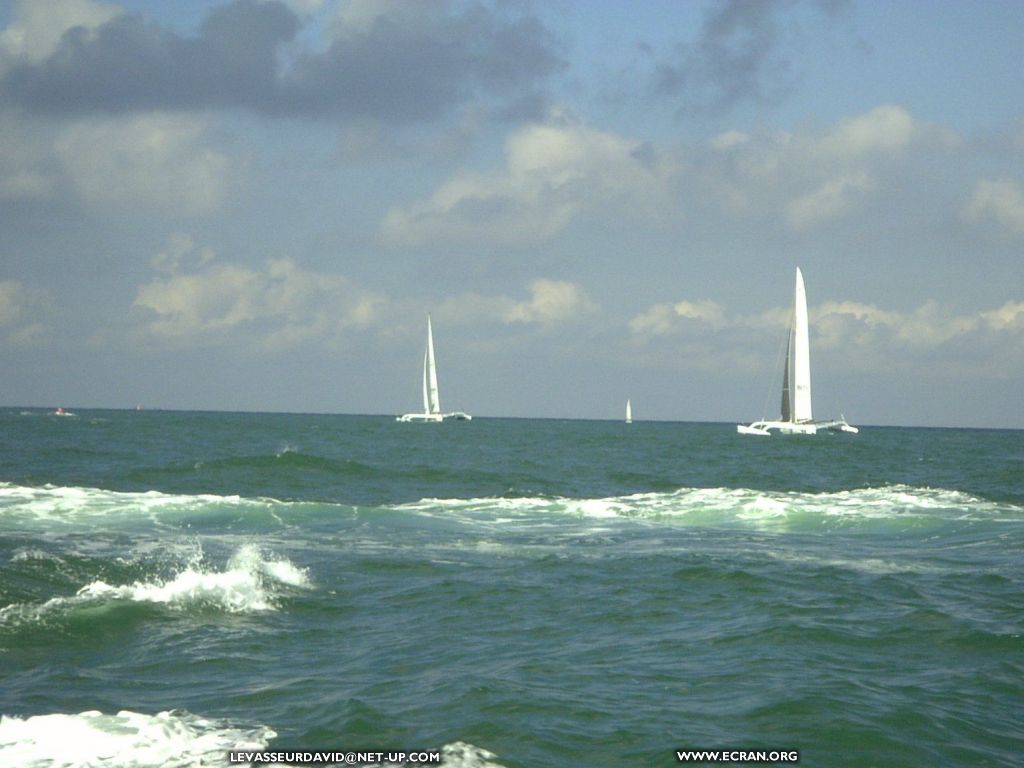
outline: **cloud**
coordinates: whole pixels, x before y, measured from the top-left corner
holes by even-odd
[[[305,270],[289,259],[270,260],[262,270],[235,264],[216,264],[207,260],[200,269],[158,278],[139,288],[133,306],[142,321],[142,330],[146,335],[188,345],[239,344],[258,349],[280,349],[313,341],[330,346],[339,344],[348,330],[367,327],[374,322],[384,301],[382,297],[360,289],[344,276]],[[180,240],[171,247],[183,245]]]
[[[763,132],[751,134],[729,130],[698,146],[655,147],[585,125],[564,111],[551,110],[547,121],[518,128],[506,141],[504,168],[491,172],[463,170],[442,183],[429,197],[392,208],[383,219],[380,232],[388,243],[403,246],[443,243],[522,245],[550,240],[586,216],[631,217],[653,227],[677,225],[682,221],[724,216],[759,221],[768,226],[802,234],[855,216],[876,200],[900,187],[900,175],[921,158],[931,167],[957,149],[960,140],[950,132],[914,119],[910,112],[899,105],[883,105],[825,127],[808,126],[797,132]]]
[[[1024,236],[1024,194],[1018,184],[1011,180],[982,180],[977,183],[971,198],[960,214],[967,222],[980,226],[993,224],[997,232],[1015,237]]]
[[[956,135],[944,129],[915,120],[906,108],[896,105],[883,105],[824,128],[807,127],[798,132],[765,132],[751,135],[730,131],[713,138],[704,153],[688,153],[690,179],[685,185],[695,207],[712,206],[742,217],[784,222],[791,231],[802,233],[855,215],[872,200],[899,187],[899,176],[920,154],[932,168],[962,144]]]
[[[595,307],[586,294],[578,285],[569,282],[544,279],[537,279],[530,284],[530,297],[528,301],[515,303],[507,311],[506,322],[532,324],[530,323],[548,324],[576,318],[593,311]]]
[[[202,119],[176,115],[149,114],[127,118],[95,118],[74,123],[62,131],[55,144],[56,153],[79,195],[88,203],[100,206],[129,207],[146,206],[163,211],[197,215],[213,213],[218,209],[225,195],[229,176],[229,161],[225,156],[202,144],[207,125]]]
[[[443,2],[344,4],[325,49],[315,50],[304,44],[304,30],[298,13],[276,0],[237,0],[212,10],[191,37],[148,22],[138,14],[119,14],[91,26],[66,28],[55,49],[41,56],[54,43],[36,45],[35,56],[16,58],[0,80],[0,97],[34,112],[66,115],[167,110],[242,109],[262,114],[284,116],[367,118],[407,121],[431,120],[466,102],[492,94],[508,104],[536,92],[545,78],[565,66],[553,37],[536,17],[504,11],[504,7],[476,3],[464,6]]]
[[[678,44],[673,54],[656,62],[654,77],[654,93],[678,100],[686,112],[723,112],[740,102],[775,103],[785,97],[794,87],[795,77],[787,51],[798,46],[799,28],[792,12],[799,4],[790,0],[727,0],[708,6],[700,34],[694,42]],[[825,12],[826,19],[835,16],[848,4],[844,2],[819,2],[810,4]]]
[[[50,199],[59,187],[59,169],[53,161],[52,133],[17,115],[0,111],[0,202],[11,201],[37,201]]]
[[[858,199],[862,194],[870,191],[875,186],[866,171],[854,174],[841,176],[824,181],[819,187],[790,201],[786,208],[786,220],[794,230],[804,230],[826,221],[840,217],[854,208]]]
[[[881,105],[865,113],[842,121],[817,143],[816,154],[824,158],[833,158],[839,161],[876,154],[892,155],[905,148],[914,137],[915,133],[920,130],[907,110],[897,105]]]
[[[56,52],[65,33],[74,30],[76,34],[88,39],[95,35],[95,31],[121,14],[121,9],[114,5],[86,0],[49,0],[42,2],[35,0],[18,0],[13,4],[12,21],[0,34],[0,75],[14,64],[40,64]]]
[[[27,346],[42,341],[48,333],[48,328],[41,318],[49,302],[46,295],[26,288],[21,282],[10,280],[0,281],[0,341],[9,346]]]
[[[582,212],[615,205],[618,211],[641,216],[661,215],[668,201],[668,172],[649,157],[649,148],[613,133],[590,129],[566,115],[555,113],[547,123],[529,125],[511,136],[505,146],[505,169],[491,174],[461,172],[440,186],[429,198],[390,210],[381,225],[385,240],[398,245],[417,245],[427,242],[465,241],[510,244],[534,242],[554,237]]]
[[[487,296],[470,292],[448,300],[442,306],[439,314],[462,323],[493,323],[550,326],[579,320],[596,311],[597,307],[581,287],[572,282],[538,278],[529,284],[529,298],[521,300],[506,296]]]
[[[996,309],[960,315],[947,306],[931,299],[912,311],[902,312],[854,301],[829,301],[808,309],[812,354],[838,354],[851,369],[885,372],[913,370],[922,375],[936,375],[935,360],[959,361],[965,373],[973,365],[981,376],[1004,378],[1024,364],[1024,301],[1010,301]],[[753,315],[731,314],[711,300],[654,305],[633,318],[629,325],[635,345],[672,339],[674,343],[702,342],[700,353],[707,358],[693,363],[696,367],[730,370],[740,361],[753,359],[757,350],[775,349],[779,331],[789,326],[792,309],[780,307]]]
[[[1024,331],[1024,301],[1010,301],[998,309],[981,313],[982,319],[990,329],[998,331],[1010,331],[1015,332]]]
[[[688,320],[697,325],[720,326],[725,321],[724,308],[715,302],[707,300],[697,302],[683,301],[673,304],[665,303],[655,305],[632,319],[629,324],[631,332],[638,336],[666,335],[678,331]]]

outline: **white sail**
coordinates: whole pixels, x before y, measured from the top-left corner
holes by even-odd
[[[781,417],[777,420],[760,420],[747,425],[737,424],[737,431],[741,434],[769,436],[773,429],[786,434],[814,434],[822,430],[856,433],[858,429],[848,424],[843,416],[833,421],[814,422],[812,415],[809,354],[809,330],[805,288],[801,270],[797,267],[796,271],[793,310],[787,343],[785,366],[783,372],[781,407]]]
[[[801,271],[798,266],[796,270],[793,322],[793,345],[792,415],[791,420],[795,422],[812,421],[810,377],[808,320],[805,288]]]
[[[628,423],[632,423],[632,414],[631,403],[629,399],[627,399],[626,407],[625,422]]]
[[[440,414],[439,394],[433,342],[431,320],[428,314],[428,324],[427,345],[424,364],[424,407],[425,413]]]
[[[423,413],[408,413],[395,417],[398,422],[418,422],[435,423],[450,419],[455,420],[471,420],[471,416],[464,412],[459,411],[448,413],[441,412],[431,319],[428,313],[426,349],[424,355],[422,385]]]

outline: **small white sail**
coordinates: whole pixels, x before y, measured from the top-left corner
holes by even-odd
[[[428,313],[426,350],[424,354],[422,390],[423,402],[423,413],[409,413],[398,416],[396,420],[402,422],[440,422],[447,419],[460,420],[471,420],[471,416],[464,412],[459,411],[448,413],[441,412],[431,319]]]
[[[632,414],[631,401],[627,398],[625,417],[625,423],[629,424],[632,423]]]

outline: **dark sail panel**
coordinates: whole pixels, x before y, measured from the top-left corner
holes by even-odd
[[[792,330],[791,328],[787,338],[787,344],[784,368],[781,402],[781,417],[782,421],[792,421],[792,414],[790,386],[790,378],[789,374],[791,366],[790,354],[791,356]]]

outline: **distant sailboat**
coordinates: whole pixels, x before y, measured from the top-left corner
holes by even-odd
[[[409,413],[396,417],[397,422],[441,422],[447,419],[454,420],[469,420],[473,417],[461,411],[441,414],[431,321],[428,313],[428,322],[427,343],[424,357],[423,378],[423,403],[424,411],[420,413]]]
[[[632,416],[631,401],[627,398],[625,417],[625,423],[630,424],[632,423]]]
[[[837,420],[818,422],[813,421],[811,403],[808,320],[805,288],[801,271],[797,267],[795,284],[794,305],[787,345],[782,387],[781,416],[778,420],[763,420],[754,422],[749,425],[737,425],[737,433],[768,436],[773,428],[784,434],[815,434],[820,430],[857,433],[858,429],[848,424],[843,417]]]

